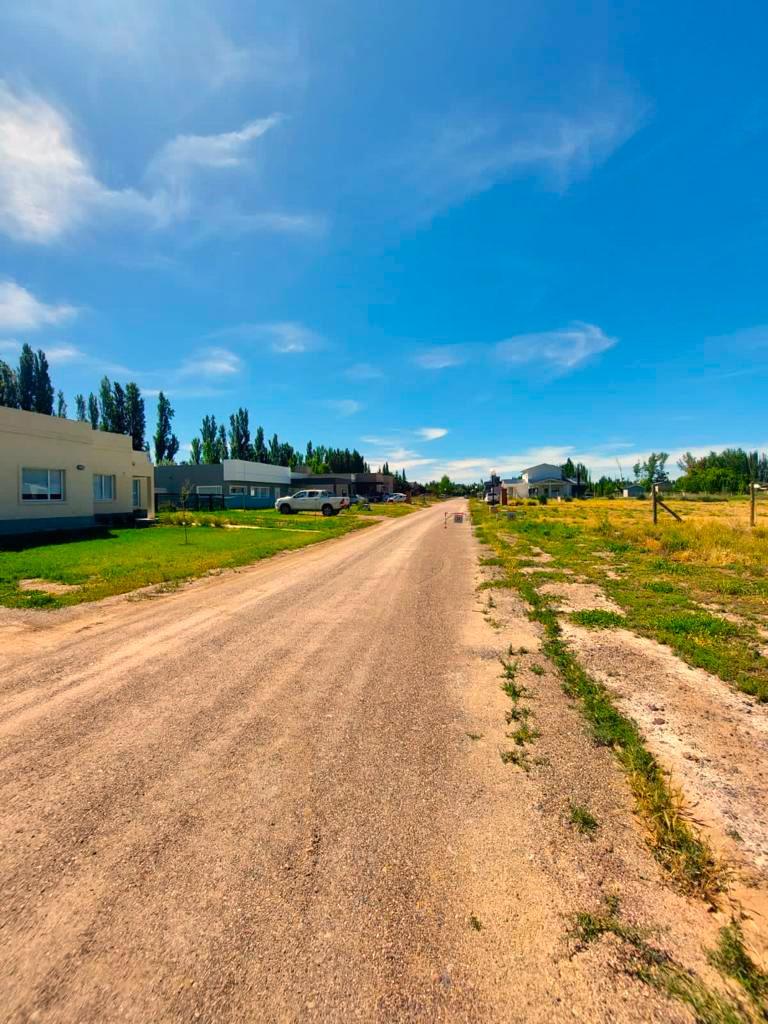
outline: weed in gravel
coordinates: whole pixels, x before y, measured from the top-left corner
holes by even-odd
[[[569,817],[572,824],[582,833],[586,835],[592,836],[599,827],[599,823],[587,808],[582,805],[577,805],[571,804]]]
[[[530,671],[537,676],[542,676],[546,673],[544,667],[537,663],[535,663],[530,666]]]
[[[471,928],[475,931],[480,932],[483,927],[482,923],[478,917],[474,914],[470,914],[469,919],[469,924]]]
[[[519,684],[512,680],[506,680],[502,685],[502,690],[512,701],[516,702],[528,696],[528,692],[525,686]]]
[[[514,722],[522,722],[527,720],[533,713],[531,709],[525,706],[516,704],[505,713],[505,719],[508,725],[512,724]]]
[[[512,764],[520,768],[526,772],[530,771],[532,766],[529,758],[524,750],[514,750],[503,751],[500,753],[501,759],[504,764]]]
[[[483,734],[468,732],[467,731],[466,735],[470,740],[475,741],[482,740]]]
[[[569,936],[573,944],[574,955],[606,935],[612,935],[622,943],[628,973],[671,998],[683,1003],[689,1007],[697,1024],[746,1024],[755,1019],[742,1006],[707,987],[703,982],[672,959],[667,953],[649,944],[646,932],[621,920],[618,897],[609,897],[601,912],[580,912],[573,915]]]
[[[750,957],[744,945],[742,929],[738,921],[734,920],[730,924],[721,929],[717,949],[711,952],[709,956],[710,962],[724,975],[736,981],[747,994],[757,1010],[768,1020],[768,974],[760,969]]]
[[[626,621],[624,616],[608,610],[598,609],[592,609],[574,612],[569,616],[574,623],[591,628],[612,628],[624,626]]]
[[[542,734],[537,730],[531,728],[525,720],[519,726],[513,733],[509,734],[509,738],[513,739],[517,746],[522,746],[533,743]]]

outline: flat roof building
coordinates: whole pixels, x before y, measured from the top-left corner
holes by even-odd
[[[24,534],[50,530],[70,530],[131,521],[137,516],[154,515],[153,472],[148,453],[133,450],[131,436],[91,429],[88,423],[0,406],[0,534]]]

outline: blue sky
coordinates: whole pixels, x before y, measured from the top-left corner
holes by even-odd
[[[245,404],[253,421],[291,441],[357,446],[375,466],[385,459],[419,479],[443,473],[466,480],[572,456],[608,473],[654,448],[678,452],[735,444],[768,447],[768,88],[763,58],[768,18],[764,5],[594,3],[322,0],[301,3],[27,0],[0,9],[0,358],[13,359],[21,341],[45,348],[71,408],[76,391],[96,390],[101,375],[138,382],[150,397],[165,388],[176,410],[175,430],[186,446],[206,412],[221,418]]]

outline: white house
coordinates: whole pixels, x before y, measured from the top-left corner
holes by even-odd
[[[571,497],[574,492],[575,482],[564,476],[561,467],[553,464],[540,464],[523,471],[520,477],[508,479],[501,481],[501,504],[508,504],[510,500],[544,497],[550,498],[565,497]]]

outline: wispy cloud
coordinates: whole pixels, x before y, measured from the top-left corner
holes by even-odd
[[[281,321],[261,323],[244,323],[220,329],[209,333],[208,338],[225,338],[264,345],[276,354],[285,355],[303,354],[325,347],[326,341],[320,333],[296,321]]]
[[[544,372],[560,375],[577,369],[592,357],[612,347],[617,343],[617,339],[606,335],[600,327],[586,323],[574,322],[567,327],[550,331],[518,335],[497,343],[494,351],[497,359],[509,368],[534,366]]]
[[[221,171],[230,172],[248,163],[249,147],[280,122],[279,114],[249,122],[238,130],[209,135],[181,135],[168,142],[150,162],[142,188],[111,188],[97,177],[87,157],[76,144],[68,116],[45,99],[32,93],[15,93],[0,81],[0,231],[19,241],[50,245],[85,224],[101,225],[118,219],[127,224],[162,229],[187,220],[216,230],[261,231],[291,234],[316,234],[324,230],[324,220],[313,215],[270,210],[242,211],[233,206],[231,200],[199,202],[193,175]]]
[[[423,439],[427,441],[432,441],[440,439],[444,437],[448,434],[448,430],[446,428],[434,427],[422,427],[417,430],[416,434]]]
[[[183,363],[179,371],[179,375],[185,377],[194,376],[207,377],[225,377],[242,373],[243,364],[239,356],[227,349],[219,347],[211,347],[199,350]]]
[[[764,348],[768,349],[768,323],[738,330],[731,333],[707,338],[707,343],[721,351],[749,352]]]
[[[363,410],[364,405],[357,400],[349,399],[339,399],[337,400],[327,400],[325,403],[326,406],[340,416],[345,417],[351,416]]]
[[[185,178],[196,168],[215,169],[225,169],[243,166],[247,161],[247,154],[251,143],[264,135],[283,120],[281,114],[274,114],[268,117],[247,123],[240,130],[208,135],[179,135],[165,144],[149,165],[149,176],[156,176],[175,182]]]
[[[635,97],[623,94],[602,98],[586,109],[572,113],[555,111],[516,115],[468,109],[454,112],[439,119],[426,129],[422,124],[419,140],[401,161],[405,179],[420,199],[425,214],[430,216],[442,208],[487,190],[498,183],[525,175],[535,175],[557,190],[563,190],[603,162],[639,128],[645,108]]]
[[[276,85],[305,84],[306,70],[298,44],[291,37],[260,33],[260,43],[246,46],[234,40],[225,30],[216,16],[216,4],[203,0],[189,0],[184,7],[184,16],[180,18],[178,4],[172,0],[133,0],[128,4],[116,4],[111,0],[25,0],[25,4],[14,6],[13,13],[17,20],[26,22],[35,30],[47,30],[55,35],[59,44],[65,43],[80,49],[84,61],[127,69],[139,83],[148,78],[154,85],[165,84],[168,89],[206,92],[247,80]]]
[[[382,369],[370,363],[362,362],[348,367],[344,372],[345,376],[352,380],[364,381],[369,380],[382,379],[385,375]]]
[[[437,370],[459,366],[467,362],[470,354],[466,345],[442,345],[425,349],[413,356],[413,362],[424,369]]]
[[[49,305],[38,299],[24,287],[13,281],[0,281],[0,329],[20,329],[29,330],[63,323],[72,319],[78,312],[76,307],[66,304]]]

